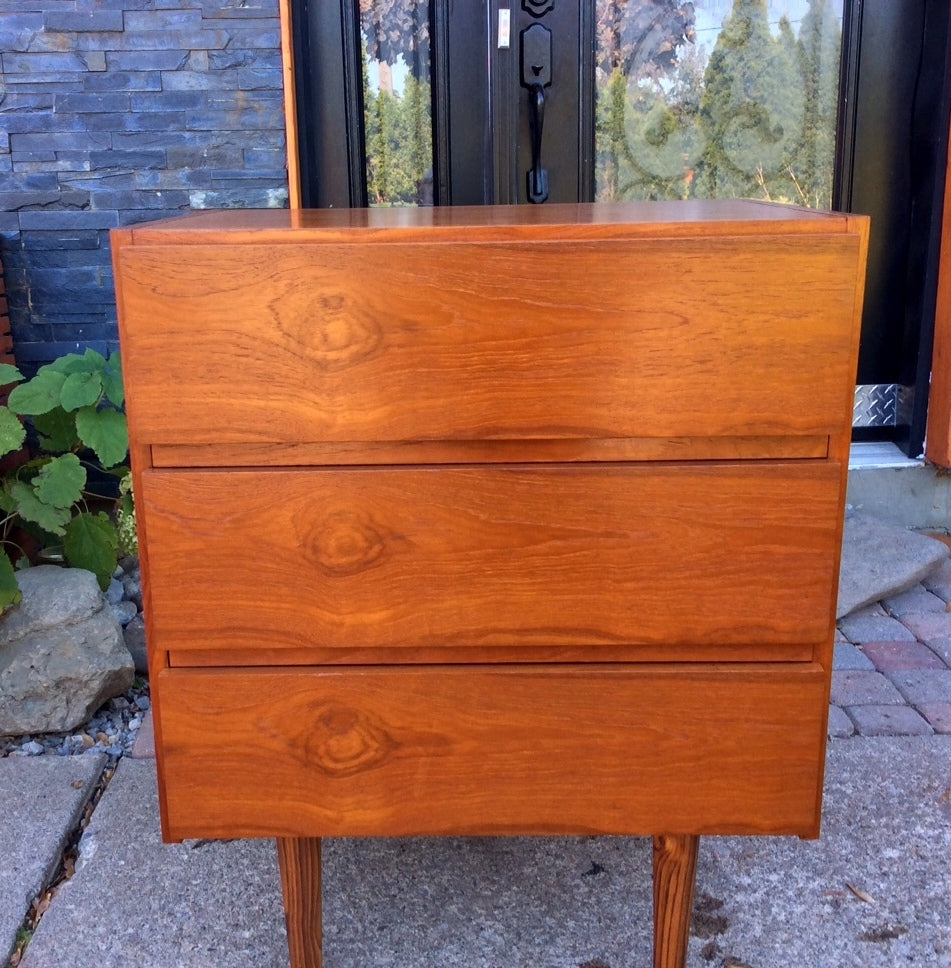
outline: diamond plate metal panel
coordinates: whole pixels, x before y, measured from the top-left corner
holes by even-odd
[[[899,425],[899,400],[903,390],[908,389],[896,384],[856,385],[853,409],[853,427],[890,427]]]

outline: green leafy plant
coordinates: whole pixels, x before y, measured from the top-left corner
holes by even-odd
[[[87,490],[88,469],[97,468],[125,481],[119,509],[125,521],[133,513],[127,467],[128,439],[120,358],[116,352],[107,358],[88,348],[84,354],[69,354],[41,367],[33,378],[27,381],[15,366],[0,363],[0,386],[14,385],[6,406],[0,406],[0,457],[21,450],[28,438],[27,422],[35,435],[34,453],[7,471],[0,480],[0,507],[5,515],[0,526],[0,537],[6,553],[0,555],[0,611],[20,600],[13,567],[28,564],[30,557],[13,536],[18,528],[35,538],[42,545],[60,545],[66,565],[92,570],[104,590],[117,564],[119,536],[113,516],[104,509],[113,499]]]

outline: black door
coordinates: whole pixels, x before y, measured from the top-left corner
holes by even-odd
[[[529,0],[510,6],[482,0],[467,3],[444,0],[382,0],[378,2],[299,0],[295,16],[304,204],[315,207],[378,204],[504,204],[586,201],[593,197],[592,164],[594,145],[594,4],[563,0]],[[534,165],[533,189],[527,178]]]
[[[837,168],[836,207],[872,216],[865,308],[857,378],[856,437],[895,439],[912,458],[922,453],[926,425],[949,118],[949,4],[923,0],[865,0],[853,4],[851,28],[848,32],[842,96],[842,132]]]
[[[898,440],[909,453],[919,453],[924,432],[948,115],[948,4],[923,0],[483,0],[293,0],[303,205],[522,204],[632,198],[750,197],[870,214],[873,227],[856,412],[857,434]]]

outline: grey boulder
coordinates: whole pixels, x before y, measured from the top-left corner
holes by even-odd
[[[0,735],[69,731],[87,721],[102,703],[124,692],[133,684],[133,660],[124,642],[121,625],[104,599],[94,575],[89,571],[42,565],[19,572],[16,577],[23,597],[21,603],[0,618]]]
[[[948,546],[933,538],[889,524],[864,514],[849,513],[845,520],[838,598],[837,620],[847,616],[858,609],[909,589],[940,567],[949,554]]]

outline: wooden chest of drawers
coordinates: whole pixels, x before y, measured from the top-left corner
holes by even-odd
[[[319,838],[346,835],[644,833],[655,837],[655,965],[682,964],[698,835],[718,833],[818,835],[838,564],[867,231],[863,218],[742,202],[470,209],[210,213],[114,232],[113,239],[143,564],[165,838],[279,837],[292,962],[319,964]]]

